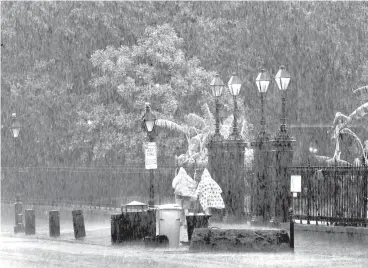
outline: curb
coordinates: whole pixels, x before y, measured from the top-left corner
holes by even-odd
[[[353,227],[333,226],[309,225],[294,223],[294,225],[295,231],[316,232],[316,233],[321,232],[331,234],[329,233],[336,234],[355,234],[368,236],[368,228],[362,227]],[[280,227],[289,230],[289,223],[282,223]]]

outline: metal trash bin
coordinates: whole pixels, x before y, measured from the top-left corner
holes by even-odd
[[[188,240],[190,243],[191,239],[191,238],[195,228],[208,228],[208,222],[211,215],[205,215],[202,213],[200,214],[190,215],[186,216],[187,222],[187,226]]]
[[[159,221],[159,235],[166,235],[169,240],[169,247],[177,247],[179,246],[180,238],[180,218],[182,211],[182,207],[177,205],[178,204],[169,204],[165,205],[162,205],[158,207]]]

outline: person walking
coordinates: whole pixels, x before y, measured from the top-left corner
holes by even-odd
[[[221,195],[222,191],[220,187],[212,178],[208,170],[205,168],[201,177],[201,181],[200,181],[196,190],[196,196],[198,196],[201,205],[203,210],[206,215],[211,215],[211,208],[221,209],[225,208],[225,207],[222,196]]]
[[[183,212],[181,216],[181,223],[183,223],[185,227],[186,225],[186,215],[188,215],[190,206],[191,204],[191,200],[194,199],[197,183],[189,176],[183,167],[181,167],[178,173],[175,177],[172,182],[172,187],[174,188],[175,200],[176,204],[180,205],[183,209]]]

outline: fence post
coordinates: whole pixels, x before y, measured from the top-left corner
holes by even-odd
[[[293,214],[293,210],[291,207],[289,210],[290,226],[290,247],[293,251],[294,249],[294,227]]]
[[[337,222],[338,213],[337,215],[338,209],[338,197],[337,199],[338,189],[337,172],[337,160],[335,160],[334,173],[334,177],[333,181],[334,183],[334,193],[333,191],[334,197],[334,208],[333,215],[332,213],[335,222]]]
[[[26,209],[25,212],[25,234],[28,235],[34,235],[35,233],[35,213],[33,209]]]
[[[310,172],[311,170],[309,165],[309,169],[307,173],[308,174],[307,177],[308,181],[307,188],[307,224],[310,224],[310,220],[311,210],[313,210],[313,208],[311,206],[312,188],[312,176],[314,175],[313,172]],[[314,216],[313,214],[312,216]]]
[[[364,168],[366,168],[365,172],[363,174],[363,199],[364,197],[363,212],[364,222],[363,226],[366,227],[367,227],[367,223],[366,225],[367,219],[367,213],[368,205],[367,207],[368,201],[368,175],[368,171],[367,166],[364,166]]]

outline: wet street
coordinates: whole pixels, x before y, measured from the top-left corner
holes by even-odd
[[[271,253],[190,253],[186,247],[182,246],[175,250],[163,249],[149,249],[141,245],[125,245],[113,246],[108,244],[109,228],[102,229],[90,232],[84,241],[73,241],[72,234],[56,239],[41,237],[27,237],[23,235],[13,236],[2,234],[0,250],[2,267],[107,267],[225,267],[280,267],[365,267],[368,260],[367,247],[359,247],[353,244],[341,244],[333,247],[324,248],[328,244],[320,241],[314,242],[310,239],[303,242],[296,243],[295,253],[281,253],[277,254]],[[306,237],[297,235],[297,242]]]
[[[327,234],[323,235],[297,231],[295,239],[295,253],[230,253],[226,252],[220,253],[198,253],[190,252],[187,246],[182,245],[177,249],[159,248],[145,248],[143,244],[133,244],[127,243],[113,246],[110,241],[109,212],[99,213],[93,212],[85,213],[87,236],[82,240],[74,240],[72,222],[66,218],[61,218],[61,238],[49,238],[48,233],[47,217],[36,220],[36,235],[28,236],[21,234],[14,235],[12,231],[11,215],[2,209],[2,218],[0,252],[1,267],[35,267],[39,268],[48,267],[105,267],[231,267],[361,267],[367,267],[368,259],[368,253],[367,238],[364,242],[361,237],[343,237],[339,235]],[[61,215],[68,214],[64,211]],[[232,227],[230,225],[221,227]]]

